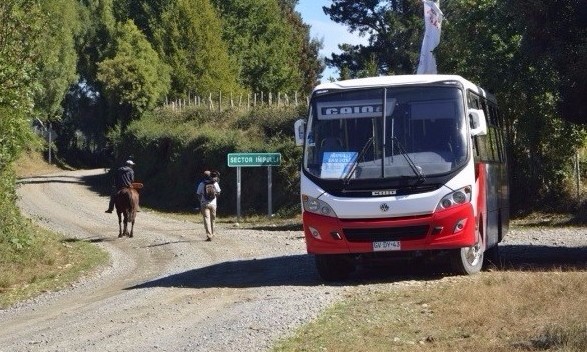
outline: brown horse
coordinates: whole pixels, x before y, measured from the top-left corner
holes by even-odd
[[[137,190],[143,187],[141,183],[133,183],[132,187],[120,189],[115,196],[115,206],[118,217],[119,227],[119,238],[124,236],[133,237],[134,224],[139,203],[139,194]],[[130,232],[128,230],[128,225],[129,221],[131,225]],[[124,230],[122,226],[122,220],[124,220]]]

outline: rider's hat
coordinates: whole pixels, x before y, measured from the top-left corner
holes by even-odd
[[[126,163],[126,165],[133,166],[136,164],[131,160],[127,160]]]

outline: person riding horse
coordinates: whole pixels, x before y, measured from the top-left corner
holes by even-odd
[[[116,171],[114,175],[114,182],[113,191],[111,195],[108,208],[105,212],[108,213],[112,213],[114,208],[114,203],[115,197],[118,192],[124,188],[131,188],[134,181],[134,172],[133,168],[135,164],[132,160],[127,160],[124,166],[119,167]]]

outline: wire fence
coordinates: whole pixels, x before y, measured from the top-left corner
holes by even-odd
[[[221,92],[217,94],[210,93],[205,96],[195,95],[193,96],[189,95],[184,99],[179,99],[172,101],[166,101],[163,107],[176,111],[180,111],[186,108],[193,107],[205,107],[212,111],[221,111],[229,109],[234,110],[249,110],[257,107],[264,106],[284,107],[289,106],[297,106],[301,104],[309,104],[309,96],[298,94],[297,92],[290,95],[283,93],[260,93],[240,94],[235,97],[232,93],[224,96]]]

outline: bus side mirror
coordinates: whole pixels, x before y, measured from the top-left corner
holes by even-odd
[[[302,119],[298,119],[294,124],[295,138],[295,142],[296,146],[303,146],[304,144],[304,140],[306,124],[306,121]]]
[[[469,120],[471,132],[471,136],[476,136],[487,135],[487,125],[485,115],[483,110],[475,109],[469,109]]]

